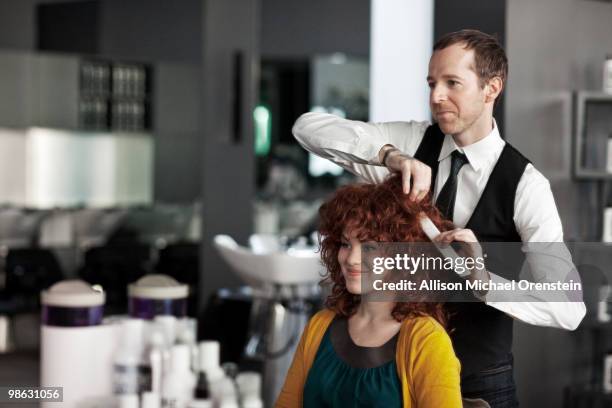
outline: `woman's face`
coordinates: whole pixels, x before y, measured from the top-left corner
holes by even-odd
[[[356,237],[356,233],[345,231],[343,235],[340,248],[338,252],[338,260],[346,285],[347,290],[352,294],[362,294],[362,281],[366,276],[369,271],[366,271],[362,264],[362,255],[365,257],[376,250],[376,243],[372,242],[361,242]]]

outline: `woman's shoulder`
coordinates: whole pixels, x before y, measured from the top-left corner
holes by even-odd
[[[332,310],[327,308],[323,308],[317,312],[311,317],[310,321],[312,322],[316,322],[329,321],[333,320],[337,313]]]
[[[402,322],[402,327],[412,331],[421,331],[425,330],[427,331],[446,332],[445,328],[433,317],[429,315],[423,315],[407,318]]]
[[[312,316],[304,328],[302,341],[303,341],[306,352],[310,352],[315,353],[324,335],[334,318],[336,313],[328,309],[322,309]],[[310,356],[314,358],[314,353]]]
[[[396,361],[398,365],[398,371],[403,381],[409,385],[409,396],[416,401],[428,401],[423,405],[432,406],[446,406],[461,407],[460,380],[461,365],[453,350],[451,339],[442,325],[431,316],[420,316],[407,319],[403,323],[396,353]]]
[[[324,308],[313,315],[310,319],[306,328],[310,331],[317,330],[325,330],[333,320],[336,315],[336,313],[328,308]]]
[[[417,360],[423,363],[446,366],[450,362],[453,369],[459,370],[460,364],[455,354],[451,339],[448,333],[442,325],[437,320],[430,316],[418,316],[404,321],[400,330],[400,337],[398,343],[398,356],[406,356],[412,365],[417,364]]]
[[[450,344],[450,338],[445,328],[434,318],[430,316],[418,316],[404,319],[400,331],[404,339],[417,344],[425,340],[429,342],[435,339],[437,343],[441,342]]]

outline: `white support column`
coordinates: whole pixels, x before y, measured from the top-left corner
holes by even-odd
[[[371,0],[370,87],[370,121],[423,120],[431,120],[428,102],[428,91],[426,80],[429,59],[433,45],[433,14],[434,0]]]

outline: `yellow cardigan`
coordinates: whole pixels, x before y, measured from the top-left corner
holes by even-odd
[[[462,407],[460,388],[460,364],[455,355],[449,336],[441,325],[431,317],[418,317],[404,320],[401,326],[396,351],[396,365],[402,389],[403,408],[443,407],[448,408]],[[304,385],[310,368],[313,362],[324,334],[335,316],[334,312],[328,309],[324,309],[313,316],[305,328],[297,348],[283,387],[275,404],[275,408],[285,408],[302,407]]]

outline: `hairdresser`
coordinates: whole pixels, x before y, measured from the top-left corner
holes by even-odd
[[[502,139],[493,116],[493,108],[505,85],[508,68],[505,51],[494,37],[475,30],[463,30],[445,35],[436,43],[430,60],[427,80],[430,90],[429,101],[434,123],[415,122],[368,123],[346,120],[329,114],[307,113],[298,118],[293,130],[295,137],[304,148],[337,164],[371,182],[380,183],[390,171],[402,173],[403,190],[412,200],[420,201],[431,191],[431,197],[443,214],[459,228],[440,234],[435,240],[446,243],[458,241],[503,242],[563,242],[562,226],[548,180],[518,151]],[[477,294],[483,302],[447,304],[455,314],[449,323],[454,348],[461,363],[461,389],[463,397],[484,399],[493,407],[517,407],[518,403],[513,375],[512,340],[514,318],[529,324],[575,330],[587,311],[583,302],[544,302],[535,291],[532,302],[493,302],[486,293]],[[478,279],[500,282],[516,276],[488,261],[485,275]],[[556,270],[546,270],[546,279],[556,278],[562,281],[566,276],[554,277]],[[528,246],[524,251],[529,260],[530,250]]]

